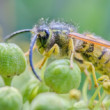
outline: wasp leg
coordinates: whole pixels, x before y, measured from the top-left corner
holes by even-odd
[[[86,75],[89,82],[89,91],[91,89],[92,85],[92,83],[89,72],[88,73],[87,68],[85,68],[84,71],[85,75]]]
[[[95,87],[98,87],[98,83],[95,72],[95,69],[92,63],[85,61],[84,63],[87,67],[88,69],[92,71],[93,80],[94,80]],[[101,95],[100,97],[100,92],[98,92],[98,96],[100,100]]]
[[[47,60],[52,54],[56,55],[59,54],[59,46],[56,44],[54,44],[54,45],[49,51],[44,54],[44,57],[42,62],[39,67],[40,70],[44,64]]]
[[[75,56],[74,59],[77,63],[80,68],[80,70],[84,72],[88,80],[89,84],[89,91],[91,89],[92,83],[89,71],[88,72],[88,67],[86,66],[89,66],[84,64],[85,61],[81,55],[82,54],[76,53],[75,52]]]
[[[98,82],[101,86],[102,84],[103,89],[109,94],[110,94],[110,80],[108,76],[106,75],[101,76],[99,79],[98,77]]]
[[[95,72],[95,69],[92,63],[85,61],[84,63],[87,67],[88,69],[92,71],[93,80],[94,80],[95,87],[98,87],[98,84]]]
[[[103,84],[103,82],[105,82],[109,81],[109,77],[107,75],[103,75],[99,78],[98,79],[98,83]]]
[[[70,57],[70,68],[73,68],[73,60],[75,52],[74,47],[73,39],[69,39],[69,52],[68,53]]]
[[[30,55],[29,54],[29,49],[28,51],[23,54],[26,56]],[[34,45],[33,50],[34,51],[37,47],[38,46]]]

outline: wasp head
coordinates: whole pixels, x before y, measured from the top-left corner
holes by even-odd
[[[33,35],[37,35],[36,43],[38,50],[41,54],[43,53],[47,45],[48,37],[49,39],[50,33],[49,28],[45,25],[43,25],[38,27],[36,26],[34,27],[32,31]]]
[[[39,77],[35,71],[32,60],[33,50],[33,46],[35,45],[35,41],[37,46],[37,47],[40,53],[42,54],[45,50],[48,39],[50,34],[49,29],[49,28],[45,26],[41,26],[39,27],[34,27],[32,31],[33,36],[30,46],[29,58],[30,64],[31,67],[33,72],[37,78],[41,81],[40,77]]]

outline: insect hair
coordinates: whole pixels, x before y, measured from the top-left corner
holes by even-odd
[[[39,23],[32,29],[25,29],[14,32],[11,34],[5,37],[4,39],[6,42],[9,38],[10,39],[15,36],[19,34],[27,32],[31,32],[33,35],[30,45],[29,60],[31,68],[33,72],[40,82],[41,80],[34,68],[33,61],[32,62],[33,51],[33,47],[35,43],[38,36],[38,31],[37,33],[38,29],[42,28],[41,29],[45,27],[47,28],[47,27],[51,29],[53,28],[63,30],[63,29],[68,30],[69,33],[71,30],[72,29],[76,31],[76,29],[73,25],[65,23],[66,22],[56,21],[54,20],[50,22],[49,23],[48,19],[44,20],[45,19],[40,19]],[[45,30],[46,34],[49,35],[49,31],[47,30]],[[68,32],[67,34],[69,34]]]

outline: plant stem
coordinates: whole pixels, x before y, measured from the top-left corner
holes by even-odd
[[[88,78],[86,78],[86,79],[83,86],[82,92],[85,103],[86,102],[88,101],[87,94],[88,81]]]
[[[92,97],[91,98],[89,104],[88,104],[91,109],[93,106],[94,101],[100,90],[102,86],[101,84],[96,90]]]
[[[12,77],[4,77],[2,76],[3,79],[6,86],[11,86]]]
[[[104,91],[100,99],[96,105],[94,109],[94,110],[98,110],[98,109],[100,106],[106,94],[105,91]]]

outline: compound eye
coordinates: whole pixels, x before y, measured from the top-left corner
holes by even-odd
[[[38,32],[41,37],[45,37],[43,36],[48,37],[49,37],[50,33],[48,28],[40,28],[39,27]]]
[[[46,29],[45,32],[47,37],[49,37],[50,33],[48,29]]]

